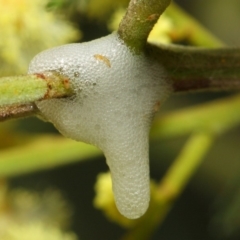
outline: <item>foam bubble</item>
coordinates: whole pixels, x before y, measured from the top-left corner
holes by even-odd
[[[169,89],[163,69],[156,63],[142,55],[134,55],[123,42],[119,39],[117,34],[113,33],[105,37],[86,43],[65,45],[42,52],[35,57],[30,64],[29,73],[40,73],[53,70],[68,76],[75,93],[74,98],[44,100],[36,103],[44,118],[53,123],[64,136],[80,141],[92,144],[103,150],[111,171],[114,195],[117,207],[124,216],[134,219],[144,214],[149,205],[149,176],[148,135],[153,115],[156,110],[156,105],[163,101]]]

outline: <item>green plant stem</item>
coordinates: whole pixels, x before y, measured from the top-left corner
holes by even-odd
[[[55,72],[46,72],[39,74],[33,75],[29,75],[10,77],[4,77],[0,78],[0,122],[9,118],[21,117],[35,114],[37,110],[33,102],[46,99],[72,96],[73,92],[71,88],[69,80],[65,77]]]
[[[173,199],[181,193],[186,184],[199,166],[204,158],[207,152],[210,148],[215,139],[215,135],[210,131],[194,132],[186,144],[177,158],[172,165],[163,179],[159,185],[159,195],[161,198],[163,194],[168,196],[167,199]]]
[[[1,106],[5,106],[15,104],[25,104],[33,102],[44,99],[60,97],[68,96],[71,92],[69,80],[65,77],[55,72],[47,72],[43,73],[34,75],[29,75],[10,77],[2,77],[0,80],[0,102]]]
[[[235,95],[230,97],[219,100],[216,100],[209,103],[199,105],[199,106],[190,107],[182,110],[174,111],[173,113],[169,113],[164,116],[160,116],[155,118],[152,128],[151,133],[151,139],[168,138],[176,137],[186,135],[191,133],[194,131],[199,131],[208,130],[217,134],[222,134],[228,130],[234,127],[240,123],[240,95]]]
[[[211,49],[192,47],[188,47],[173,45],[167,45],[155,46],[148,44],[147,54],[149,55],[159,62],[166,69],[168,77],[172,84],[174,92],[185,92],[208,91],[219,91],[240,90],[240,49],[228,48]]]
[[[50,135],[34,138],[23,146],[22,145],[15,147],[9,148],[5,150],[1,150],[0,153],[1,158],[0,165],[0,178],[13,177],[22,174],[31,173],[31,172],[54,168],[54,167],[76,162],[82,161],[93,158],[100,155],[101,151],[93,146],[78,142],[74,141],[61,137],[51,136]]]
[[[119,26],[118,33],[120,37],[130,49],[131,49],[137,54],[141,54],[145,47],[147,40],[148,36],[154,25],[157,21],[159,17],[165,10],[168,6],[172,0],[131,0],[127,9],[127,11]]]
[[[203,160],[205,155],[212,145],[214,141],[214,135],[208,132],[199,132],[193,134],[187,142],[185,146],[158,186],[148,211],[138,224],[123,237],[122,240],[144,240],[149,239],[154,230],[160,225],[170,210],[173,204],[176,199],[181,193],[185,187],[187,183]]]
[[[240,90],[240,49],[225,48],[219,49],[208,49],[176,46],[172,45],[159,47],[148,44],[148,54],[160,63],[166,69],[168,77],[172,84],[174,92],[219,91],[233,91]],[[0,78],[0,121],[6,120],[10,118],[14,118],[34,115],[36,112],[33,102],[37,100],[59,97],[71,96],[72,92],[69,81],[63,77],[55,74],[48,76],[47,78],[42,76],[28,76],[5,78]]]
[[[197,21],[182,9],[176,4],[172,2],[171,3],[169,7],[168,7],[164,13],[165,14],[170,18],[174,25],[174,32],[171,33],[171,37],[174,42],[175,39],[184,38],[181,40],[187,40],[191,45],[207,47],[209,48],[224,47],[225,45],[222,41],[217,38]]]

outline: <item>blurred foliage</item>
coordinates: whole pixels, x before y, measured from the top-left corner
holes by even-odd
[[[0,76],[4,76],[16,74],[21,74],[26,72],[30,60],[39,52],[51,47],[64,44],[65,43],[78,40],[81,35],[79,30],[73,27],[73,24],[63,19],[63,16],[45,11],[45,5],[47,4],[47,0],[37,0],[33,1],[21,0],[8,0],[10,1],[0,0],[0,33],[1,37],[0,44],[0,59],[1,63],[0,68]]]
[[[66,231],[68,229],[72,213],[72,211],[69,205],[58,190],[49,189],[42,193],[23,189],[9,189],[7,185],[6,181],[2,180],[0,184],[0,238],[3,240],[29,240],[33,239],[40,240],[78,240],[74,233]]]
[[[24,189],[11,189],[7,184],[5,179],[45,169],[49,169],[70,163],[90,160],[97,156],[101,156],[101,152],[93,147],[72,141],[50,133],[46,130],[40,135],[27,132],[30,120],[11,121],[0,124],[0,176],[2,180],[0,187],[0,239],[5,240],[32,240],[32,235],[37,240],[77,240],[76,234],[69,232],[69,227],[72,211],[67,202],[62,198],[62,194],[58,190],[52,189],[43,192],[31,191]],[[110,31],[116,30],[120,20],[125,11],[128,0],[115,1],[111,0],[51,0],[47,1],[7,0],[0,0],[0,31],[1,35],[0,44],[0,76],[25,73],[29,62],[35,54],[45,49],[62,44],[80,40],[82,33],[81,29],[82,19],[92,19],[108,27]],[[225,99],[217,100],[211,104],[207,103],[201,106],[170,112],[171,104],[165,104],[170,108],[157,117],[153,126],[151,137],[155,142],[164,139],[185,137],[191,135],[183,148],[176,160],[183,159],[185,163],[175,169],[184,171],[179,176],[175,174],[159,183],[152,183],[153,204],[145,218],[135,223],[122,217],[116,209],[111,191],[111,183],[109,175],[99,175],[95,188],[97,193],[94,202],[95,207],[100,209],[112,220],[125,227],[136,229],[136,232],[130,230],[130,236],[144,232],[152,231],[151,226],[158,227],[161,212],[163,219],[171,207],[172,201],[171,194],[166,196],[166,191],[160,191],[165,183],[179,183],[179,177],[186,177],[186,170],[190,166],[189,178],[193,174],[209,149],[207,143],[204,149],[205,138],[201,138],[203,132],[217,138],[232,129],[236,129],[234,141],[239,141],[239,131],[236,127],[240,124],[239,96],[231,96]],[[193,18],[173,4],[160,19],[149,36],[149,41],[155,43],[176,43],[200,46],[215,47],[223,45],[221,41],[214,37]],[[211,225],[215,231],[214,240],[216,235],[223,239],[238,239],[240,226],[239,213],[240,206],[239,195],[239,177],[234,180],[220,196],[214,208],[215,212]],[[231,172],[223,178],[221,172],[227,169],[225,165],[220,169],[222,155],[217,155],[217,161],[208,177],[204,174],[201,180],[208,182],[204,186],[200,184],[199,191],[203,188],[207,189],[216,178],[219,186],[213,191],[218,191],[224,186],[225,178],[231,179]],[[194,102],[201,102],[206,100],[204,95],[177,98],[182,100],[170,100],[175,107],[188,105]],[[199,13],[204,16],[206,11],[211,13],[207,15],[209,19],[212,13],[210,6],[216,9],[220,1],[213,0],[204,2],[205,8]],[[226,149],[227,164],[234,164],[232,154],[238,150],[232,149],[231,154],[227,152],[231,143],[227,142],[223,144]],[[162,166],[167,163],[164,156],[173,152],[170,143],[162,154],[162,162],[152,159]],[[178,161],[174,161],[169,172],[176,167]],[[172,194],[178,195],[182,190],[184,184],[177,187],[180,192]],[[36,129],[46,127],[37,122]],[[223,8],[213,15],[225,13]],[[174,147],[177,156],[179,149]],[[239,2],[235,1],[234,6],[238,6]],[[161,177],[162,172],[158,174],[157,179]],[[95,31],[94,26],[89,31]],[[213,93],[209,99],[214,99]],[[199,0],[197,6],[203,2]],[[142,227],[144,222],[147,227]],[[224,24],[227,18],[223,18]],[[27,126],[23,127],[23,121]],[[196,156],[196,162],[192,161]],[[228,8],[232,5],[228,3]]]
[[[85,14],[91,18],[97,19],[101,21],[106,21],[112,13],[114,11],[120,7],[127,7],[127,5],[129,1],[127,0],[119,0],[115,1],[109,0],[101,0],[103,1],[95,0],[50,0],[47,5],[48,10],[49,9],[57,9],[65,11],[67,7],[67,9],[71,12],[76,11],[81,14]]]

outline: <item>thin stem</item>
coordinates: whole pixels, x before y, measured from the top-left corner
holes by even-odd
[[[13,105],[9,106],[0,107],[0,122],[3,121],[5,121],[9,119],[20,118],[32,116],[38,113],[38,110],[35,104],[34,103],[30,103],[30,104],[17,105]]]
[[[34,104],[35,101],[43,100],[47,99],[71,96],[73,92],[70,85],[70,81],[66,77],[59,74],[55,72],[47,72],[39,74],[33,75],[29,75],[10,77],[6,77],[0,78],[0,121],[3,121],[12,118],[22,117],[34,115],[37,111],[37,110]]]
[[[174,111],[173,113],[169,113],[164,116],[160,116],[155,119],[153,125],[151,133],[151,139],[168,138],[177,137],[189,134],[195,131],[200,131],[208,129],[208,130],[217,134],[222,134],[228,130],[234,127],[240,123],[240,95],[235,95],[237,96],[233,96],[219,100],[212,101],[211,103],[202,104],[198,106],[190,107],[182,110]]]
[[[44,136],[38,136],[37,138],[33,138],[27,143],[23,146],[17,146],[10,149],[1,150],[0,155],[1,155],[0,168],[0,178],[12,177],[17,176],[23,174],[30,173],[46,169],[51,169],[57,166],[65,165],[70,163],[88,160],[95,157],[100,155],[101,151],[93,146],[78,142],[70,140],[65,138],[48,135]]]
[[[190,47],[171,45],[164,45],[154,46],[149,44],[148,46],[147,53],[165,67],[169,78],[172,82],[174,92],[185,92],[208,91],[219,91],[240,90],[240,49],[230,48],[208,49],[204,48]]]
[[[160,196],[164,193],[168,195],[168,199],[172,199],[181,193],[183,189],[186,185],[189,180],[199,166],[207,152],[210,148],[215,139],[214,135],[210,132],[206,132],[201,132],[193,133],[193,134],[188,141],[177,158],[174,162],[161,182],[158,188]]]
[[[146,44],[148,36],[154,25],[157,21],[159,17],[165,10],[168,6],[172,0],[131,0],[128,7],[126,14],[122,20],[119,26],[118,33],[120,37],[130,49],[132,49],[135,53],[140,54],[144,48]]]

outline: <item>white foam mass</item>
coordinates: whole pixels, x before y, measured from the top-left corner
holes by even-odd
[[[44,118],[53,123],[64,136],[80,141],[92,144],[103,150],[111,172],[114,195],[117,207],[124,216],[134,219],[143,215],[149,206],[149,151],[148,136],[153,115],[159,105],[165,97],[169,89],[163,69],[156,63],[143,55],[135,55],[129,49],[119,38],[116,32],[105,37],[86,43],[66,45],[47,50],[37,55],[30,64],[29,73],[42,73],[46,71],[57,71],[65,75],[69,78],[75,93],[74,97],[62,99],[53,99],[36,102]]]

